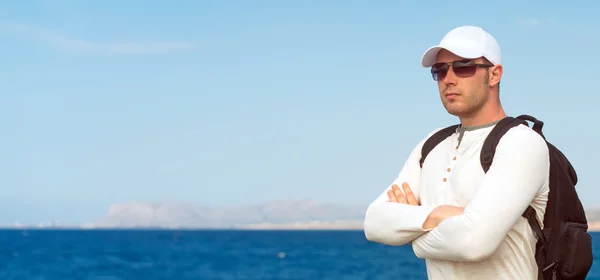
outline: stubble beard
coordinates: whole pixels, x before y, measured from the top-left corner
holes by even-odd
[[[459,117],[469,117],[477,114],[485,105],[488,100],[489,96],[489,72],[486,71],[483,81],[480,87],[475,88],[473,91],[466,94],[458,89],[452,89],[460,94],[460,100],[451,101],[445,98],[445,94],[450,88],[445,88],[442,92],[441,96],[443,105],[449,114]]]

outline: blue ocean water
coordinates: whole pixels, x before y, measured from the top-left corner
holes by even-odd
[[[84,280],[159,279],[163,280],[212,279],[378,279],[426,279],[424,261],[416,257],[409,246],[396,247],[386,246],[366,241],[362,231],[207,231],[111,230],[2,230],[0,234],[0,279],[11,280]],[[600,279],[600,267],[596,261],[588,279]],[[594,240],[600,240],[600,233],[593,233]],[[600,251],[600,245],[595,245],[594,251]]]

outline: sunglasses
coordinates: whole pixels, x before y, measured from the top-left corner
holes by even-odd
[[[453,70],[455,75],[462,78],[471,76],[475,74],[478,68],[485,68],[492,67],[492,64],[479,64],[472,60],[461,60],[448,63],[438,63],[434,64],[431,68],[431,72],[432,76],[435,81],[439,81],[444,79],[448,73],[450,66],[451,66]]]

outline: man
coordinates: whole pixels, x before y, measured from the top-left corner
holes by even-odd
[[[449,113],[459,118],[460,126],[456,132],[433,149],[420,168],[421,149],[425,140],[439,129],[434,130],[413,149],[397,178],[367,209],[364,224],[365,237],[371,241],[397,246],[411,243],[417,257],[426,259],[428,279],[506,279],[535,280],[538,272],[534,254],[537,239],[526,219],[520,216],[530,204],[536,211],[538,220],[543,221],[549,188],[549,152],[543,138],[527,126],[521,125],[510,129],[499,142],[493,162],[487,174],[483,171],[479,158],[483,142],[495,124],[506,116],[499,99],[499,87],[503,71],[499,46],[494,38],[480,27],[462,26],[448,32],[438,45],[427,50],[422,59],[422,66],[431,68],[432,77],[437,83],[442,104]]]

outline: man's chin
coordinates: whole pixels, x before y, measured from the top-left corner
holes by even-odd
[[[466,109],[465,111],[464,108],[458,108],[455,106],[444,104],[444,106],[448,114],[458,117],[460,117],[465,115],[468,113]]]

